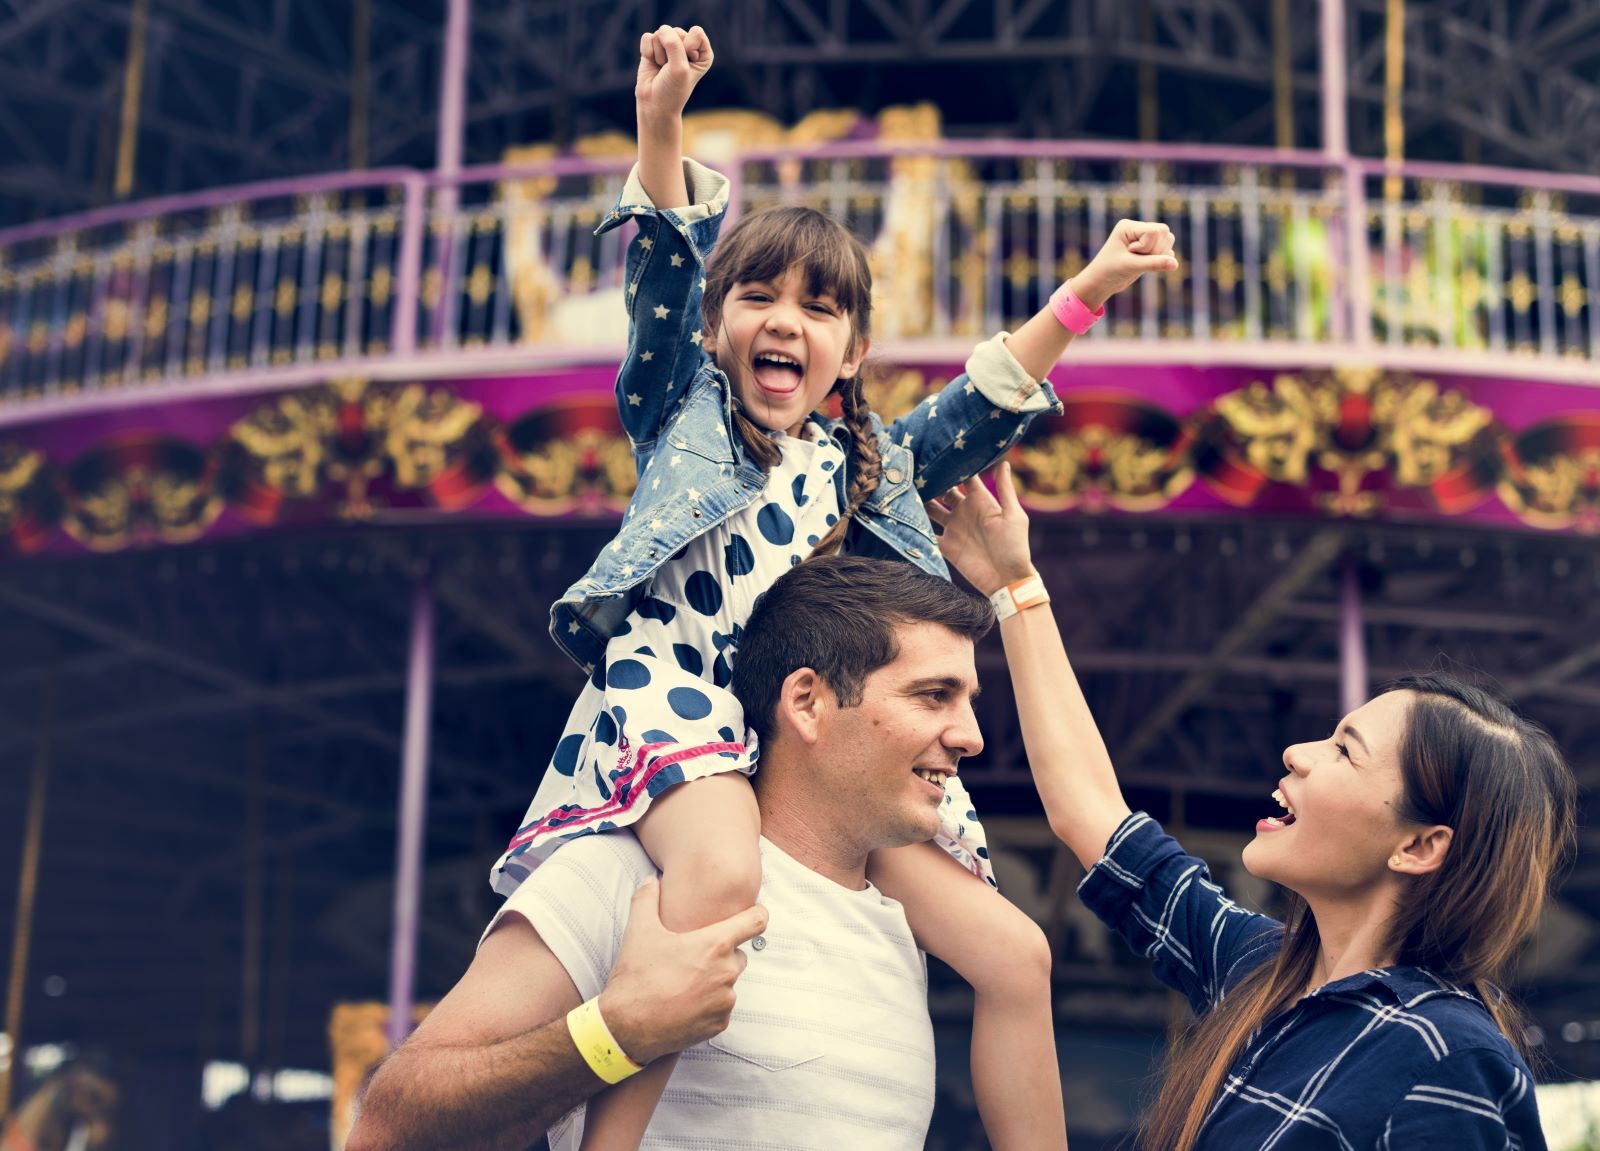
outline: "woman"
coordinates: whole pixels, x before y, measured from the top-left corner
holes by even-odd
[[[1537,922],[1555,873],[1573,848],[1575,780],[1548,733],[1478,689],[1444,676],[1408,676],[1344,718],[1332,736],[1286,748],[1276,814],[1261,820],[1242,857],[1248,871],[1289,889],[1293,908],[1283,923],[1238,908],[1210,881],[1205,866],[1123,801],[1112,763],[1069,665],[1049,604],[1039,602],[1023,513],[1005,465],[997,473],[998,500],[975,480],[930,506],[947,559],[981,592],[995,593],[1030,763],[1053,830],[1089,869],[1079,894],[1104,922],[1154,961],[1157,978],[1186,994],[1198,1017],[1170,1056],[1159,1097],[1141,1126],[1141,1146],[1148,1149],[1504,1147],[1544,1148],[1530,1072],[1518,1049],[1521,1031],[1515,1010],[1497,986]]]

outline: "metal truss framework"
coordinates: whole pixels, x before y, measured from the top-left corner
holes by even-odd
[[[153,0],[150,10],[134,197],[348,167],[353,20],[351,0]],[[12,216],[62,214],[109,199],[133,5],[115,0],[0,0],[0,157],[0,192]],[[370,84],[372,154],[392,154],[419,134],[433,136],[439,28],[432,5],[378,1],[372,10]]]
[[[705,104],[751,106],[790,121],[819,106],[879,107],[917,89],[912,74],[959,68],[971,107],[943,108],[952,130],[1060,137],[1107,134],[1128,91],[1116,78],[1133,66],[1150,65],[1180,95],[1163,108],[1162,136],[1230,143],[1272,143],[1272,35],[1266,0],[991,0],[477,0],[473,7],[467,94],[467,160],[492,161],[508,146],[608,129],[631,132],[631,95],[639,32],[667,20],[700,22],[717,32],[723,66],[709,83]],[[153,0],[135,195],[148,195],[349,166],[354,6],[367,0]],[[1592,171],[1600,166],[1600,0],[1408,0],[1405,115],[1412,150],[1443,159],[1473,158],[1548,169]],[[0,0],[0,220],[61,214],[108,198],[131,6],[114,0]],[[369,163],[431,164],[443,19],[437,5],[414,0],[371,0]],[[1347,0],[1352,149],[1381,156],[1385,0]],[[1320,87],[1316,10],[1307,2],[1290,28],[1292,74],[1303,145],[1317,146],[1315,104]],[[1201,124],[1192,105],[1210,102],[1227,115]]]

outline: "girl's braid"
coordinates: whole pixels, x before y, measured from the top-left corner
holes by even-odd
[[[843,420],[851,433],[851,448],[848,462],[851,478],[847,492],[846,505],[837,521],[815,546],[808,558],[834,554],[839,551],[846,531],[855,513],[880,483],[882,464],[871,420],[871,413],[864,395],[861,375],[859,371],[854,377],[840,381],[839,388]]]

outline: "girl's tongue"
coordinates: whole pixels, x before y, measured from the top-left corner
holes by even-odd
[[[758,384],[769,391],[787,393],[797,388],[801,380],[801,372],[798,365],[778,362],[759,357],[754,364],[753,375]]]

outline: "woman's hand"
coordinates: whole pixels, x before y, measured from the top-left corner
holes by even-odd
[[[1098,310],[1112,296],[1132,285],[1146,272],[1174,271],[1180,264],[1173,254],[1174,237],[1170,227],[1158,221],[1125,220],[1118,222],[1102,248],[1084,270],[1071,278],[1074,291],[1090,310]]]
[[[988,596],[1004,587],[1034,574],[1028,535],[1029,521],[1017,497],[1009,463],[1002,462],[992,472],[998,497],[991,493],[977,476],[926,505],[930,518],[944,529],[939,544],[946,559],[979,592]]]
[[[640,122],[674,120],[680,117],[695,86],[710,69],[714,58],[709,38],[698,24],[687,30],[663,24],[659,30],[642,35],[640,43],[640,59],[635,92],[637,110]]]

